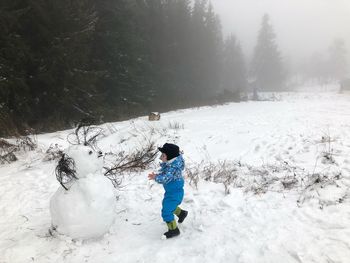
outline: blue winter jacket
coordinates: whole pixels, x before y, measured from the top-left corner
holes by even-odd
[[[165,189],[169,188],[178,187],[182,188],[184,184],[184,180],[182,174],[182,172],[184,169],[185,164],[182,155],[179,155],[179,156],[167,162],[160,163],[161,167],[159,171],[159,172],[155,178],[155,181],[163,185]]]

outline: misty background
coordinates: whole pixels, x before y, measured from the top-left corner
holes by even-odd
[[[106,0],[102,1],[88,0],[36,0],[1,0],[0,5],[0,137],[23,134],[29,131],[44,132],[74,127],[79,120],[89,118],[90,122],[99,123],[129,119],[133,117],[146,115],[153,111],[162,112],[177,109],[250,100],[259,100],[259,93],[293,91],[305,85],[323,85],[329,83],[348,83],[350,54],[350,3],[344,0],[211,0]]]
[[[253,54],[253,50],[256,44],[257,35],[262,15],[267,12],[270,15],[271,21],[276,33],[276,39],[284,57],[293,68],[297,67],[309,57],[316,53],[326,53],[333,40],[339,38],[344,40],[348,51],[347,56],[348,61],[350,61],[350,1],[344,0],[235,0],[211,0],[215,10],[220,16],[224,35],[235,34],[240,41],[245,54],[250,58]]]

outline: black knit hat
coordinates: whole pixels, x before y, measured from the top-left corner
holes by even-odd
[[[177,145],[168,143],[166,143],[162,146],[164,147],[158,147],[158,150],[161,152],[166,154],[167,156],[167,160],[171,160],[172,159],[179,156],[180,155],[179,151],[179,147]]]

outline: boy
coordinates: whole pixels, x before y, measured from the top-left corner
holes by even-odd
[[[188,213],[187,211],[183,210],[179,207],[183,199],[184,193],[184,180],[182,176],[182,171],[184,168],[184,161],[182,155],[180,155],[179,149],[178,145],[166,143],[163,146],[158,148],[162,154],[160,158],[162,162],[161,167],[158,174],[152,173],[147,176],[150,180],[154,179],[158,183],[163,184],[165,191],[164,197],[162,203],[162,218],[166,223],[168,227],[168,231],[163,234],[167,238],[171,238],[181,234],[174,219],[174,213],[178,218],[178,223],[182,223],[186,217]]]

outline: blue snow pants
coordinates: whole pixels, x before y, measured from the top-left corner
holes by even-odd
[[[174,214],[173,214],[178,205],[180,205],[183,199],[184,195],[184,180],[182,179],[183,180],[174,181],[167,183],[169,184],[164,185],[165,192],[164,197],[162,203],[162,217],[165,222],[170,222],[174,220]]]

